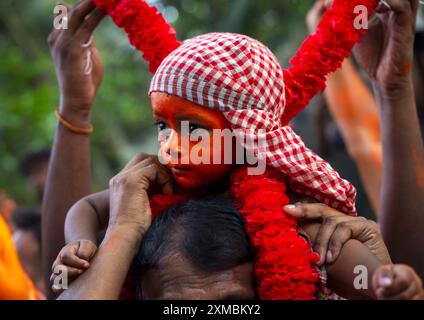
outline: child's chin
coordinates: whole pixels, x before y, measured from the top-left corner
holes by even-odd
[[[197,181],[191,177],[178,176],[174,176],[174,179],[177,185],[181,188],[187,190],[194,190],[199,188],[200,187],[204,186],[204,183]]]

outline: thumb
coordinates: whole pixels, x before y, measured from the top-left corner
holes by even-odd
[[[91,241],[83,240],[79,242],[79,247],[76,254],[77,254],[78,257],[87,261],[90,261],[93,256],[94,255],[96,250],[96,246]]]

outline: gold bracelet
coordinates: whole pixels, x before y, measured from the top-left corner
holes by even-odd
[[[74,133],[80,134],[89,135],[95,130],[91,124],[89,128],[83,128],[77,127],[73,125],[62,117],[62,116],[57,109],[55,112],[55,114],[60,123],[69,130]]]

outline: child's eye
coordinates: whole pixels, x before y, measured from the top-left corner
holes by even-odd
[[[162,131],[166,129],[167,128],[167,124],[165,122],[161,121],[157,121],[155,124],[156,128],[157,126],[158,131]]]
[[[200,125],[194,123],[190,123],[189,126],[189,130],[190,134],[192,133],[196,130],[200,129],[207,130],[206,128]]]

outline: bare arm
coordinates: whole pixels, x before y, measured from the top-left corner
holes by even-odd
[[[51,267],[57,255],[65,243],[64,238],[64,223],[67,211],[80,198],[90,193],[91,185],[89,138],[85,136],[76,135],[59,126],[57,130],[55,141],[53,146],[43,204],[42,215],[42,239],[43,267],[45,278],[49,282]]]
[[[80,128],[89,128],[91,121],[91,109],[97,89],[101,82],[103,70],[98,52],[93,44],[87,48],[83,48],[82,44],[87,43],[94,30],[104,16],[95,7],[91,0],[81,0],[73,7],[68,16],[68,29],[53,29],[48,40],[54,62],[59,85],[60,95],[59,111],[65,120]],[[42,208],[42,235],[43,271],[46,283],[46,288],[50,288],[49,281],[51,266],[64,243],[64,224],[66,215],[71,206],[80,199],[90,193],[91,188],[90,153],[90,147],[89,136],[74,133],[62,125],[58,125],[53,145]],[[88,75],[84,73],[87,49],[91,51],[93,64],[92,72]],[[47,294],[51,299],[53,295],[50,290]]]
[[[134,161],[123,171],[112,179],[110,183],[110,215],[107,232],[103,242],[93,259],[89,268],[83,274],[70,284],[69,288],[60,295],[59,299],[73,299],[77,300],[96,299],[117,299],[119,295],[129,269],[143,236],[151,224],[151,211],[147,191],[152,182],[156,182],[162,185],[168,183],[167,177],[162,175],[157,165],[150,159],[146,159],[140,162]]]
[[[395,263],[405,263],[411,265],[419,275],[424,276],[424,258],[421,246],[424,241],[424,216],[423,212],[424,204],[424,184],[423,180],[424,164],[424,152],[415,103],[412,81],[413,43],[415,35],[416,16],[419,4],[418,0],[388,0],[391,10],[376,16],[367,33],[355,50],[355,55],[358,62],[372,79],[376,98],[380,106],[383,148],[383,162],[380,223],[384,239]]]
[[[327,285],[328,287],[341,296],[350,299],[374,299],[375,297],[370,284],[373,275],[377,268],[383,265],[371,251],[362,243],[354,239],[346,241],[341,249],[337,259],[331,265],[327,265],[328,280]],[[353,271],[359,265],[365,266],[367,271],[367,278],[368,284],[367,289],[361,289],[359,290],[354,286],[355,278],[359,275]],[[310,223],[302,227],[311,238],[313,244],[314,243],[318,234],[320,227],[320,223]]]
[[[424,277],[424,257],[420,248],[421,244],[424,243],[424,235],[422,231],[424,227],[424,151],[415,104],[412,81],[408,81],[406,87],[400,91],[397,97],[388,95],[377,88],[376,95],[382,108],[382,113],[381,117],[383,137],[383,176],[380,223],[383,236],[394,261],[411,265],[421,277]]]
[[[134,257],[137,252],[141,238],[137,232],[132,232],[132,229],[122,228],[108,232],[103,242],[92,261],[90,267],[79,277],[57,298],[61,300],[114,300],[118,299],[126,277]]]
[[[69,243],[80,240],[89,240],[94,243],[97,243],[97,238],[99,231],[106,228],[109,218],[109,190],[105,190],[85,197],[77,202],[69,211],[65,223],[65,239],[66,243]]]

